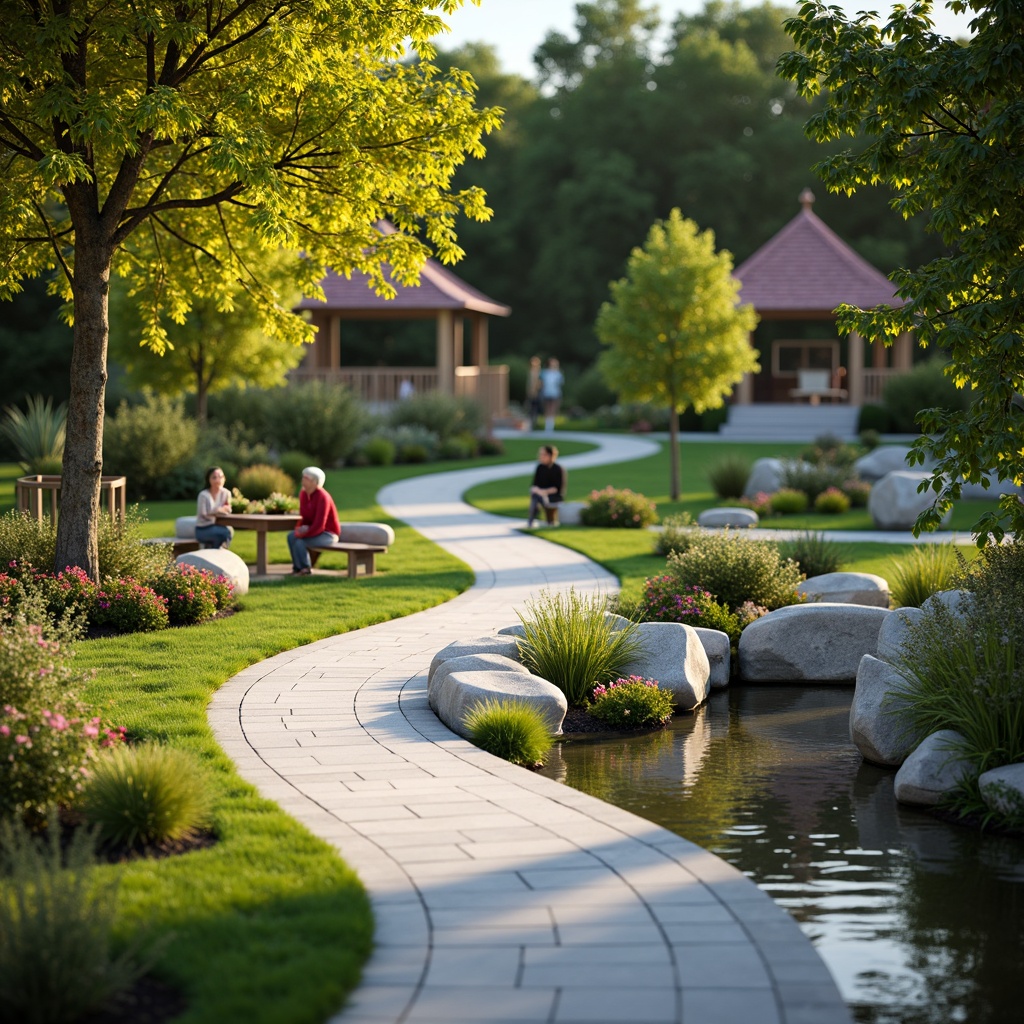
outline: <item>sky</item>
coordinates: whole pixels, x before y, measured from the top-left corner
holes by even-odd
[[[466,0],[465,6],[447,19],[452,32],[438,38],[437,42],[441,49],[450,49],[467,42],[485,42],[495,46],[504,70],[533,78],[532,53],[550,30],[558,30],[572,38],[576,0],[482,0],[479,7]],[[943,0],[935,0],[932,17],[937,30],[951,36],[966,36],[970,17],[953,14],[946,10]],[[650,6],[658,6],[663,22],[670,23],[678,12],[695,13],[704,8],[704,0],[652,0]],[[851,14],[866,9],[878,11],[884,18],[892,8],[891,0],[829,0],[829,4],[839,6]]]

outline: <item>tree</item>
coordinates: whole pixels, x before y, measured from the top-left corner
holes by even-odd
[[[663,404],[670,409],[671,499],[676,502],[680,497],[679,414],[691,405],[698,412],[722,406],[725,398],[745,373],[758,371],[757,354],[750,346],[749,336],[758,322],[752,306],[736,304],[740,284],[732,275],[731,253],[716,250],[712,231],[699,232],[696,224],[673,209],[667,221],[655,222],[643,247],[634,249],[628,261],[627,277],[611,284],[611,301],[603,304],[596,322],[597,336],[606,347],[598,361],[606,380],[626,399]]]
[[[96,533],[108,340],[108,294],[111,272],[126,278],[144,319],[147,342],[157,352],[168,343],[162,316],[180,323],[200,298],[227,308],[240,287],[259,311],[268,334],[298,342],[311,333],[244,259],[249,245],[291,254],[291,278],[304,295],[317,296],[326,269],[366,272],[380,294],[394,294],[381,269],[389,262],[399,283],[412,283],[431,249],[448,263],[460,257],[454,225],[460,211],[479,219],[488,215],[481,189],[451,187],[452,174],[467,154],[482,155],[481,136],[499,123],[498,112],[474,107],[472,79],[455,69],[443,74],[428,61],[402,62],[408,44],[428,58],[443,21],[421,5],[382,0],[149,0],[115,5],[102,0],[0,0],[3,46],[0,50],[0,300],[17,290],[20,281],[60,268],[63,296],[73,304],[74,333],[57,562],[98,572]],[[386,236],[374,226],[384,216],[400,229]],[[428,6],[451,13],[462,0],[441,0]]]
[[[808,2],[786,26],[803,53],[789,53],[779,67],[808,97],[828,89],[823,109],[807,123],[807,133],[818,142],[864,133],[871,143],[826,159],[817,169],[831,190],[851,193],[866,185],[885,185],[895,194],[890,204],[906,217],[923,212],[931,229],[949,248],[945,255],[891,275],[905,304],[898,308],[839,308],[839,327],[890,341],[902,331],[915,331],[921,345],[939,344],[950,352],[946,373],[973,397],[966,411],[927,410],[918,418],[928,435],[915,442],[913,457],[921,463],[929,454],[937,460],[929,484],[936,495],[932,507],[919,517],[915,530],[933,529],[960,494],[962,482],[977,483],[990,470],[1000,480],[1024,485],[1024,305],[1024,205],[1021,201],[1021,168],[1024,156],[1024,10],[1018,0],[968,0],[948,5],[975,13],[972,40],[961,44],[932,31],[929,1],[895,9],[888,24],[877,26],[866,14],[849,21],[836,8]],[[1014,494],[1001,497],[999,511],[983,515],[973,527],[981,545],[1011,529],[1024,537],[1024,506]]]

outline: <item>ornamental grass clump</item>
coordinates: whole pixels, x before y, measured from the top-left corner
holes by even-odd
[[[473,743],[485,751],[518,765],[532,766],[542,763],[553,744],[548,725],[540,712],[526,701],[512,699],[496,699],[478,703],[467,714],[464,724]]]
[[[834,515],[846,513],[850,508],[851,500],[844,491],[835,486],[830,486],[816,497],[814,501],[814,508],[817,513]]]
[[[609,486],[600,491],[596,490],[591,492],[581,512],[580,519],[583,525],[594,527],[609,527],[642,529],[656,522],[656,507],[653,501],[629,489],[617,489]]]
[[[844,550],[837,542],[826,539],[824,533],[809,531],[779,545],[780,554],[796,563],[807,578],[839,571],[844,561]]]
[[[934,593],[951,588],[958,565],[955,546],[951,544],[921,544],[894,561],[887,575],[892,601],[896,607],[920,607]]]
[[[67,408],[63,402],[54,407],[51,398],[37,395],[26,397],[26,413],[16,406],[9,406],[4,409],[5,418],[0,424],[0,432],[11,444],[17,453],[21,469],[28,474],[61,474],[65,441]]]
[[[670,692],[661,690],[657,681],[636,675],[622,677],[594,688],[589,711],[596,717],[608,725],[617,728],[637,728],[663,725],[671,718],[673,711],[673,698]]]
[[[102,840],[123,847],[144,847],[191,838],[209,823],[211,803],[209,784],[199,764],[187,751],[158,744],[147,744],[135,747],[121,746],[98,758],[90,770],[90,777],[84,791],[82,808],[89,823],[98,827]]]
[[[563,691],[571,706],[584,706],[596,684],[605,683],[619,677],[626,666],[639,652],[641,647],[637,624],[629,623],[618,629],[619,621],[608,613],[608,599],[601,595],[582,595],[573,588],[564,593],[542,592],[536,600],[528,604],[526,614],[518,615],[525,631],[519,643],[523,663],[535,674],[551,682]]]
[[[708,470],[708,479],[716,496],[725,499],[737,499],[742,497],[751,469],[749,461],[739,455],[730,455],[719,460]]]
[[[728,609],[735,609],[747,600],[772,610],[802,601],[796,587],[805,578],[799,567],[792,559],[783,558],[777,546],[773,542],[748,539],[732,531],[726,530],[720,533],[703,533],[687,551],[669,556],[666,573],[674,577],[679,587],[697,586],[709,592]]]
[[[130,986],[155,960],[155,951],[142,958],[135,946],[114,954],[111,935],[117,913],[119,875],[106,868],[102,873],[96,869],[94,837],[85,829],[77,829],[65,850],[61,843],[61,829],[56,814],[51,814],[45,837],[39,839],[18,822],[0,822],[0,1019],[25,1024],[69,1024],[104,1006]]]
[[[782,515],[803,513],[807,510],[809,503],[809,496],[803,491],[787,487],[776,491],[770,498],[771,511],[775,514]]]

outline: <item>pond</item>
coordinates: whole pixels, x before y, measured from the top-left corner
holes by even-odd
[[[847,736],[852,687],[736,687],[717,693],[693,715],[679,715],[665,731],[627,738],[565,741],[555,748],[544,774],[663,825],[734,864],[793,915],[826,961],[857,1021],[863,1024],[1008,1024],[1022,1020],[1021,984],[1024,979],[1024,840],[982,834],[897,805],[892,794],[893,772],[865,764]]]

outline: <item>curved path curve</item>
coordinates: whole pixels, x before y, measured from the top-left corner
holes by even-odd
[[[378,498],[387,510],[462,559],[476,572],[475,586],[446,605],[279,654],[236,675],[217,692],[208,712],[218,740],[248,780],[335,847],[363,880],[374,904],[376,949],[338,1024],[849,1024],[850,1016],[820,958],[794,921],[742,874],[712,854],[642,818],[490,756],[447,730],[426,706],[426,673],[434,653],[452,640],[484,634],[516,621],[515,610],[541,588],[614,589],[615,579],[581,555],[517,531],[511,520],[478,512],[458,497],[476,483],[530,471],[531,463],[427,475],[391,485]],[[654,452],[652,441],[626,437],[559,435],[598,443],[598,450],[562,460],[570,468],[633,460]]]

